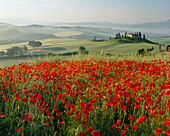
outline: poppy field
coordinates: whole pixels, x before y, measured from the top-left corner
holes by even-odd
[[[153,61],[146,62],[127,60],[120,61],[116,59],[98,61],[92,58],[91,60],[75,61],[49,62],[43,62],[35,64],[31,63],[24,63],[0,69],[0,135],[4,136],[8,135],[13,136],[17,135],[26,136],[108,136],[120,136],[124,135],[131,136],[154,136],[158,135],[165,136],[170,135],[170,61],[153,60]]]

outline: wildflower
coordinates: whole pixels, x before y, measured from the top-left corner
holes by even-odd
[[[4,117],[5,115],[5,113],[1,112],[0,115],[0,117]]]
[[[126,135],[128,132],[124,130],[124,131],[121,132],[122,135]]]
[[[21,132],[22,128],[20,127],[19,129],[15,129],[16,131],[17,132]]]
[[[117,120],[117,125],[121,125],[121,120]]]
[[[160,128],[156,129],[155,130],[155,134],[156,134],[158,135],[162,133],[162,129]]]
[[[144,116],[140,117],[136,122],[136,124],[137,124],[145,122],[145,120],[148,118]]]

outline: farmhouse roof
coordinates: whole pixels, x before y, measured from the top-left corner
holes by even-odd
[[[134,35],[134,33],[130,33],[127,35]]]

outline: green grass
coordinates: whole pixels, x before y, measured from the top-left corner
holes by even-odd
[[[0,51],[5,51],[5,50],[10,48],[18,46],[16,47],[24,47],[22,46],[29,44],[26,42],[22,43],[12,44],[0,45]]]
[[[141,48],[145,48],[143,49],[149,48],[153,46],[157,52],[158,50],[158,46],[156,45],[151,44],[147,43],[120,43],[116,41],[95,42],[93,42],[90,40],[85,39],[81,40],[73,39],[56,39],[55,38],[51,39],[39,40],[42,42],[42,46],[38,48],[33,48],[29,47],[29,49],[28,53],[33,54],[51,53],[58,54],[68,52],[77,51],[80,46],[84,46],[88,51],[100,51],[102,50],[106,52],[111,52],[115,54],[136,54],[137,50]],[[28,43],[18,43],[20,44],[15,44],[1,45],[0,47],[0,51],[9,48],[16,46],[22,47],[23,46],[27,44]]]
[[[115,57],[119,56],[120,55],[128,55],[128,57],[120,58],[121,59],[137,59],[137,58],[135,55],[139,49],[143,48],[145,49],[149,48],[153,46],[155,48],[155,52],[159,51],[158,50],[158,45],[151,44],[147,43],[120,43],[116,40],[101,42],[92,42],[91,40],[87,40],[67,39],[47,39],[43,40],[39,40],[42,42],[42,47],[36,48],[32,48],[28,46],[28,52],[24,55],[31,54],[43,54],[50,53],[59,54],[69,52],[78,51],[78,49],[80,46],[84,46],[88,51],[93,52],[90,54],[95,54],[98,52],[110,53],[115,55]],[[22,62],[31,61],[31,60],[20,58],[22,59],[12,60],[6,60],[0,61],[0,67],[10,66],[14,64],[17,64]],[[15,44],[1,45],[0,47],[0,51],[4,50],[4,51],[9,48],[16,46],[23,47],[23,46],[29,44],[27,43],[18,43],[20,44]],[[148,60],[161,58],[165,60],[168,59],[169,54],[165,55],[163,54],[159,54],[157,57],[154,53],[153,55],[149,56],[150,59]],[[80,56],[75,56],[73,57],[70,56],[66,57],[62,57],[62,60],[73,59],[80,58]],[[148,56],[140,58],[138,58],[138,60],[147,60],[148,58]],[[102,57],[104,56],[99,56]]]
[[[23,62],[23,63],[26,62],[34,62],[35,59],[23,58],[16,58],[18,59],[15,58],[13,59],[0,59],[0,68],[3,68],[7,66],[9,67],[15,65],[19,64]]]

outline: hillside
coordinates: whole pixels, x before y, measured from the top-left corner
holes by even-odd
[[[79,47],[80,46],[84,46],[88,51],[99,52],[102,50],[106,52],[111,52],[115,54],[136,54],[137,50],[141,48],[145,48],[143,49],[149,48],[153,46],[156,49],[154,50],[158,50],[158,46],[153,44],[145,43],[121,43],[116,40],[114,41],[95,42],[93,42],[90,40],[84,39],[80,40],[74,39],[57,39],[51,38],[53,39],[49,39],[39,40],[42,42],[42,46],[38,48],[35,48],[35,49],[28,46],[29,50],[27,54],[39,54],[50,53],[59,54],[69,52],[77,51]],[[1,45],[0,47],[0,51],[3,50],[5,50],[12,47],[17,46],[21,47],[27,44],[28,43],[18,43],[20,44],[15,44]]]
[[[12,26],[12,25],[8,23],[0,22],[0,26]]]
[[[36,24],[34,24],[26,26],[16,26],[4,23],[0,23],[0,45],[13,43],[28,42],[26,41],[45,39],[51,38],[66,39],[91,39],[95,36],[99,39],[107,39],[110,37],[115,37],[115,36],[118,32],[122,35],[126,34],[125,33],[125,32],[130,33],[135,31],[139,31],[139,28],[136,28],[126,27],[126,25],[120,25],[123,27],[120,27],[112,28],[111,25],[107,25],[107,27],[100,27],[96,24],[96,26],[51,26],[47,26]],[[167,30],[169,29],[161,29],[161,30],[156,28],[150,29],[152,28],[141,28],[143,33],[145,33],[147,38],[156,38],[170,35],[170,31]],[[104,26],[105,23],[97,23]],[[95,25],[95,23],[90,23],[94,25]],[[111,23],[107,23],[105,24],[109,24]]]

